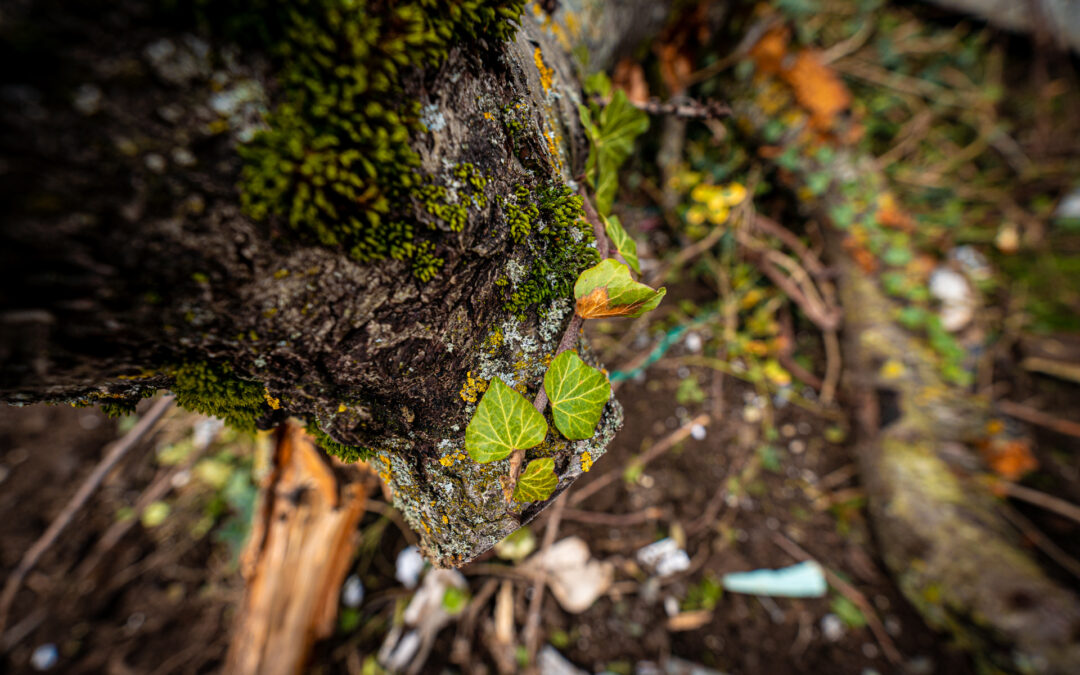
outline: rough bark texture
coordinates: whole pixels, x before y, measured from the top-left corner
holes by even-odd
[[[402,260],[357,264],[340,249],[309,244],[274,220],[255,222],[241,211],[237,188],[241,165],[236,146],[251,139],[279,91],[271,58],[188,33],[141,2],[93,5],[27,0],[6,7],[0,31],[4,52],[0,104],[0,260],[14,281],[0,291],[0,399],[12,403],[125,401],[174,384],[177,367],[194,362],[229,368],[230,376],[266,387],[257,420],[263,428],[297,414],[340,443],[367,448],[436,563],[457,565],[484,551],[543,507],[506,508],[497,478],[506,473],[505,461],[479,466],[464,455],[463,436],[477,398],[469,380],[499,376],[523,392],[535,393],[572,308],[568,298],[547,299],[517,313],[508,310],[507,296],[523,283],[536,258],[551,255],[555,245],[541,240],[539,220],[524,240],[512,236],[500,200],[549,185],[566,185],[585,160],[576,109],[576,74],[563,48],[529,15],[513,44],[460,44],[439,69],[403,69],[404,94],[420,103],[428,130],[410,140],[423,161],[417,172],[453,192],[462,188],[451,168],[467,161],[486,176],[486,205],[470,204],[465,227],[457,233],[410,201],[395,206],[429,227],[444,265],[427,284],[416,280]],[[620,407],[612,400],[593,440],[569,443],[553,435],[529,456],[555,455],[562,491],[580,473],[582,452],[597,459],[621,421]]]

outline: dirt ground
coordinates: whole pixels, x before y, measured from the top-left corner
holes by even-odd
[[[632,373],[671,330],[689,325],[654,364],[616,385],[626,422],[607,452],[569,492],[556,538],[580,536],[594,557],[615,565],[615,584],[584,613],[570,614],[546,594],[542,616],[543,641],[584,672],[689,673],[974,674],[976,666],[960,648],[926,626],[886,573],[867,515],[846,416],[852,401],[825,408],[815,403],[814,388],[797,380],[779,395],[764,379],[711,369],[701,358],[718,356],[720,322],[695,320],[719,295],[697,270],[685,273],[651,319],[591,326],[592,344],[614,373]],[[871,41],[856,23],[841,36],[825,35],[840,22],[788,20],[810,34],[806,42],[861,51],[836,58],[866,121],[875,156],[893,156],[889,167],[930,234],[912,245],[923,258],[962,244],[983,251],[999,278],[984,290],[978,356],[988,375],[978,388],[992,400],[1018,402],[1058,423],[1077,422],[1078,383],[1024,366],[1051,347],[1057,364],[1080,364],[1080,286],[1080,226],[1047,226],[1056,203],[1077,184],[1077,69],[1075,56],[1043,61],[1024,39],[968,26],[920,5],[893,2]],[[198,416],[175,409],[113,471],[25,580],[0,639],[0,671],[84,673],[199,673],[219,670],[226,652],[232,616],[243,591],[237,560],[255,495],[253,486],[269,440],[217,429]],[[131,427],[132,419],[110,420],[97,410],[60,406],[0,407],[0,576],[7,578],[24,552],[46,529],[113,441]],[[311,673],[378,673],[373,659],[412,593],[395,578],[397,555],[416,538],[384,501],[373,500],[361,524],[361,543],[351,570],[366,591],[358,608],[341,608],[336,635],[316,646]],[[423,673],[496,672],[499,656],[490,648],[496,587],[510,580],[517,631],[526,622],[532,583],[492,552],[463,569],[472,597],[465,616],[439,632]],[[1080,498],[1079,436],[998,416],[1030,450],[1032,466],[1014,481],[1062,503]],[[1080,544],[1077,522],[1030,503],[1002,500],[1002,508],[1047,572],[1071,589],[1078,588]],[[723,574],[792,565],[800,548],[841,580],[821,599],[782,599],[719,591]],[[665,226],[659,213],[629,204],[624,220],[641,241],[644,264],[655,264],[706,236],[685,225]],[[700,126],[685,142],[717,181],[742,180],[764,161],[750,154],[742,165]],[[1015,172],[972,131],[982,122],[964,116],[991,115],[986,128],[1007,129],[1037,171]],[[635,558],[642,546],[672,537],[689,556],[689,568],[664,577],[649,573]],[[1005,54],[1005,79],[952,82],[968,51],[973,63],[990,63],[987,53]],[[794,317],[791,338],[814,372],[823,371],[820,332]],[[702,414],[711,419],[643,467],[636,459]],[[794,211],[792,196],[779,187],[762,209],[778,219]],[[653,175],[632,165],[634,199],[642,203]],[[973,97],[979,106],[938,104],[942,92]],[[935,81],[930,97],[904,91],[896,84]],[[887,65],[903,64],[904,78],[872,80]],[[952,211],[966,214],[960,225],[942,226],[934,217]],[[529,526],[541,539],[551,510]],[[597,480],[611,483],[580,500]],[[795,314],[789,302],[769,315]],[[921,132],[913,118],[934,120]],[[969,149],[975,160],[952,162]],[[754,332],[750,306],[743,321]],[[932,16],[924,26],[914,11]],[[933,174],[935,185],[916,183]]]
[[[636,455],[704,410],[721,413],[701,441],[688,438],[648,465],[631,481],[619,480],[565,512],[558,536],[582,536],[595,556],[615,562],[618,579],[610,592],[582,615],[569,615],[549,595],[544,605],[544,634],[570,661],[589,671],[631,672],[642,661],[661,662],[670,655],[730,673],[971,672],[965,657],[924,626],[890,582],[877,558],[848,446],[823,440],[831,422],[791,404],[775,408],[775,457],[759,453],[761,428],[755,389],[730,377],[720,379],[701,369],[655,368],[643,383],[628,382],[617,391],[628,421],[607,454],[569,495],[610,472],[621,472]],[[33,649],[52,642],[59,652],[55,672],[167,673],[208,671],[219,665],[226,649],[229,620],[242,585],[228,549],[212,536],[195,537],[190,530],[207,500],[205,490],[180,488],[173,511],[161,526],[133,526],[90,577],[73,573],[125,507],[168,469],[155,464],[153,448],[163,448],[199,421],[195,416],[177,412],[146,445],[128,456],[28,578],[3,640],[4,658],[12,672],[29,672]],[[5,474],[0,489],[2,564],[6,572],[56,514],[117,432],[116,423],[94,410],[40,406],[0,411],[0,457]],[[700,589],[726,572],[785,567],[797,561],[774,541],[778,535],[791,538],[829,569],[843,576],[870,601],[904,662],[891,665],[869,629],[836,621],[836,591],[821,599],[785,600],[727,593],[709,603]],[[381,644],[395,602],[407,593],[394,578],[394,559],[407,542],[401,530],[373,511],[362,524],[367,538],[355,566],[367,589],[360,625],[317,647],[313,672],[350,672]],[[684,536],[691,568],[663,579],[649,578],[633,561],[638,548],[668,535]],[[693,377],[724,392],[722,402],[708,397],[696,404],[680,405],[676,394],[680,381]],[[444,631],[425,669],[432,673],[449,667],[452,628]],[[706,612],[691,626],[672,625],[669,613],[673,601],[684,609]],[[524,623],[526,583],[517,584],[516,624]],[[494,577],[465,568],[474,593]],[[472,637],[476,665],[489,660],[479,634]],[[669,356],[688,354],[685,345],[676,345]],[[490,555],[472,567],[499,561]],[[827,636],[822,622],[838,624]]]

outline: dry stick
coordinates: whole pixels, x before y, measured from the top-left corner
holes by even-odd
[[[592,525],[611,527],[625,527],[663,519],[664,513],[663,509],[656,507],[648,507],[640,511],[623,514],[618,514],[570,509],[564,509],[561,519]]]
[[[588,196],[584,189],[579,189],[586,217],[592,226],[599,256],[602,260],[607,257],[609,250],[609,245],[603,225]],[[504,493],[504,497],[508,503],[512,503],[514,491],[519,480],[524,465],[525,449],[515,449],[510,457],[509,475]],[[568,350],[575,344],[583,324],[583,319],[575,312],[563,334],[554,356]],[[547,394],[542,384],[533,402],[535,409],[542,415],[548,403]]]
[[[43,534],[23,555],[17,567],[8,578],[0,595],[0,634],[4,630],[9,612],[23,580],[71,522],[77,513],[86,503],[108,474],[158,421],[171,406],[173,398],[170,394],[159,399],[128,433],[116,441]]]
[[[827,568],[801,547],[778,531],[772,535],[775,543],[793,557],[799,560],[813,560],[818,563],[826,576],[828,582],[846,598],[858,607],[865,617],[868,626],[881,646],[886,657],[892,664],[897,665],[902,662],[902,657],[888,634],[870,603],[861,592]]]
[[[708,426],[711,420],[709,414],[700,414],[652,446],[638,458],[636,463],[643,467],[675,445],[684,440],[690,435],[695,425]],[[570,498],[569,506],[576,506],[617,479],[620,473],[616,471],[609,471],[573,494]]]
[[[1025,537],[1048,557],[1061,567],[1080,579],[1080,563],[1055,544],[1045,535],[1029,520],[1018,511],[1003,501],[999,506],[999,510],[1021,533]]]
[[[127,532],[137,524],[146,508],[172,490],[174,478],[182,472],[190,470],[212,445],[214,438],[210,438],[207,442],[202,443],[191,451],[188,456],[182,463],[171,467],[145,489],[136,501],[133,517],[114,523],[98,541],[90,555],[80,564],[75,573],[77,577],[82,578],[93,572],[110,550],[117,545]]]
[[[1007,400],[998,400],[997,405],[1001,412],[1011,417],[1040,426],[1044,427],[1060,434],[1080,437],[1080,423],[1059,418],[1025,405]]]
[[[535,663],[535,657],[539,647],[539,635],[540,617],[546,585],[546,575],[539,575],[534,582],[528,610],[527,620],[523,629],[522,638],[528,652],[528,662],[530,666]],[[550,549],[558,532],[562,516],[567,500],[565,495],[560,495],[553,504],[551,514],[547,523],[541,548],[538,554],[538,560]]]
[[[1007,496],[1015,498],[1043,508],[1080,524],[1080,508],[1074,504],[1042,492],[1003,480],[995,480],[992,485],[994,489],[998,489]]]

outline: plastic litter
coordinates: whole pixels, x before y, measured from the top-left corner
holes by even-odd
[[[753,571],[727,574],[723,576],[721,582],[724,589],[728,591],[748,594],[781,597],[821,597],[825,595],[827,586],[823,570],[819,564],[813,561],[807,561],[776,570],[770,569],[761,569]]]

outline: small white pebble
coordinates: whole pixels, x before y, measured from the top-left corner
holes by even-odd
[[[408,588],[415,588],[419,582],[419,578],[425,566],[425,561],[416,546],[408,546],[397,555],[396,564],[395,578]]]
[[[176,164],[182,167],[190,167],[195,165],[196,159],[192,152],[186,148],[180,147],[172,149],[171,157]]]
[[[343,587],[341,600],[342,604],[349,608],[356,608],[360,606],[364,598],[364,587],[362,582],[357,575],[350,575],[346,581]]]
[[[38,671],[47,671],[54,667],[58,661],[59,656],[57,646],[52,643],[47,643],[37,647],[33,652],[30,661],[31,666]]]
[[[669,617],[677,615],[679,612],[679,606],[678,602],[674,597],[669,595],[664,598],[664,608],[665,612]]]
[[[699,424],[694,424],[691,428],[690,433],[691,437],[695,440],[700,441],[706,439],[706,429],[703,425]]]
[[[703,345],[702,342],[702,338],[695,332],[689,332],[685,339],[685,344],[688,351],[696,353],[701,351]]]
[[[150,153],[145,156],[144,161],[145,164],[148,169],[156,173],[163,173],[166,168],[166,159],[159,154],[155,153]]]
[[[73,107],[82,115],[89,116],[94,114],[99,111],[103,98],[102,91],[96,86],[92,84],[83,84],[78,87],[75,92],[73,98]]]
[[[829,613],[822,617],[821,622],[821,627],[822,633],[826,640],[833,642],[840,640],[844,634],[844,628],[843,621],[835,614]]]

